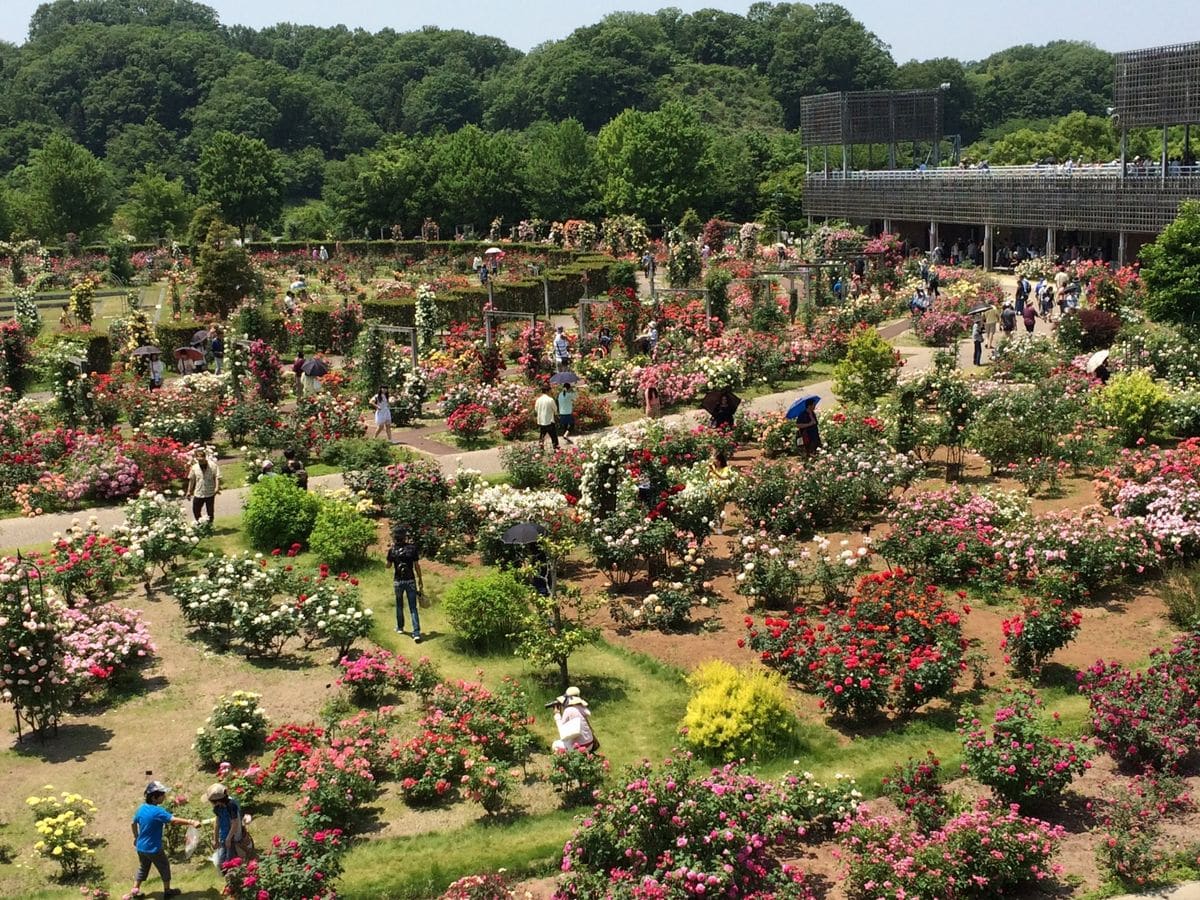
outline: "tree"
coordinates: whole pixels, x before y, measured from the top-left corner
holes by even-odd
[[[202,151],[198,167],[201,199],[219,204],[225,219],[238,227],[240,237],[244,240],[246,225],[273,221],[279,215],[281,173],[277,156],[263,141],[227,132],[218,132]]]
[[[519,170],[519,151],[512,137],[506,133],[490,134],[473,125],[469,125],[456,132],[434,140],[430,154],[430,171],[436,175],[432,189],[433,201],[442,220],[456,224],[486,225],[496,216],[513,221],[522,213],[520,198],[523,194]]]
[[[694,110],[678,102],[671,102],[651,114],[628,109],[601,130],[597,141],[597,163],[600,175],[602,203],[608,214],[628,213],[640,215],[651,222],[663,219],[677,221],[689,205],[706,206],[712,187],[713,165],[708,153],[712,138]]]
[[[196,312],[200,314],[212,313],[224,319],[243,298],[260,292],[263,287],[261,277],[254,267],[247,251],[233,242],[231,230],[221,222],[214,222],[200,251],[197,263],[196,287],[197,291]]]
[[[1141,273],[1147,288],[1147,296],[1143,305],[1147,314],[1154,320],[1192,326],[1200,323],[1200,201],[1190,200],[1182,204],[1176,219],[1161,232],[1154,242],[1141,249],[1142,264]]]
[[[550,220],[563,220],[587,215],[596,197],[595,139],[588,135],[579,120],[567,119],[557,123],[538,122],[523,133],[524,151],[522,178],[525,188],[525,207],[532,215]]]
[[[413,233],[421,221],[430,192],[431,175],[425,142],[400,139],[395,145],[363,155],[332,162],[326,168],[323,195],[325,201],[343,227],[356,233],[363,229],[374,234],[395,224],[401,224],[409,234]]]
[[[157,171],[147,170],[134,182],[129,191],[129,200],[118,209],[116,219],[118,226],[134,235],[137,240],[144,241],[160,238],[172,238],[183,235],[194,206],[193,200],[187,193],[182,181],[170,179]]]
[[[570,682],[568,663],[570,656],[580,649],[599,640],[599,630],[586,624],[601,604],[597,597],[585,599],[580,589],[558,584],[553,572],[560,570],[572,547],[571,540],[559,540],[543,537],[540,542],[550,568],[550,594],[545,596],[538,593],[532,594],[530,611],[518,620],[516,630],[509,636],[516,641],[516,654],[538,668],[558,667],[560,690],[565,691]]]
[[[33,230],[41,237],[61,239],[67,233],[83,235],[92,230],[108,218],[112,194],[109,174],[104,164],[85,148],[61,135],[52,135],[42,149],[33,152],[27,172],[27,195]]]
[[[482,96],[479,82],[467,73],[442,70],[426,76],[407,90],[402,107],[405,130],[412,134],[429,133],[438,128],[454,131],[468,124],[479,122],[482,112]]]

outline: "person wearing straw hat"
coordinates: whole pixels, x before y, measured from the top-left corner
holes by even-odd
[[[139,863],[130,897],[144,897],[141,886],[148,876],[151,865],[155,867],[163,881],[164,897],[178,896],[182,891],[171,887],[171,870],[169,860],[163,848],[163,826],[179,824],[199,828],[201,821],[175,816],[161,806],[168,790],[167,786],[157,781],[151,781],[144,790],[144,801],[135,812],[131,825],[135,848]]]
[[[550,704],[554,709],[554,719],[559,732],[559,739],[553,742],[552,749],[557,752],[580,750],[594,752],[599,749],[599,743],[592,730],[590,720],[590,710],[577,687],[571,686]]]
[[[245,833],[239,804],[231,798],[225,785],[220,783],[214,783],[206,792],[205,799],[212,805],[214,814],[214,827],[213,838],[218,868],[231,859],[240,855],[236,848],[244,841]]]

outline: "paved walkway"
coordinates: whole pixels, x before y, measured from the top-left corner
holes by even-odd
[[[1167,887],[1143,893],[1122,895],[1112,900],[1200,900],[1200,882],[1189,882],[1173,887]]]

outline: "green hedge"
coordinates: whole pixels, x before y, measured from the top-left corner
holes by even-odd
[[[172,321],[158,322],[155,328],[155,336],[156,344],[164,353],[164,360],[171,359],[172,352],[177,348],[191,346],[194,333],[206,328],[204,323],[197,321]]]
[[[113,359],[111,340],[107,334],[92,334],[88,337],[86,358],[88,370],[92,372],[107,373],[111,370]]]
[[[330,351],[332,344],[332,330],[331,307],[323,305],[311,305],[305,307],[302,312],[302,329],[305,343],[311,345],[320,351]]]

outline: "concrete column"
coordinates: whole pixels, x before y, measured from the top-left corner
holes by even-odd
[[[1121,230],[1118,235],[1117,263],[1119,267],[1125,266],[1127,262],[1128,252],[1128,244],[1126,231]]]
[[[1046,230],[1046,255],[1052,262],[1056,254],[1056,233],[1054,228],[1051,227]]]
[[[849,150],[848,145],[844,144],[842,146],[842,156],[843,162],[842,166],[843,176],[848,175],[850,167]],[[1164,161],[1165,159],[1165,143],[1164,145]],[[1165,172],[1165,160],[1164,162],[1164,174]]]
[[[994,227],[990,224],[985,224],[984,229],[983,250],[984,258],[983,271],[991,271],[993,266],[994,254]]]
[[[886,233],[891,233],[891,222],[890,218],[883,218],[883,231]]]
[[[929,239],[930,243],[929,250],[932,252],[937,246],[939,242],[938,222],[931,222],[929,228]]]

